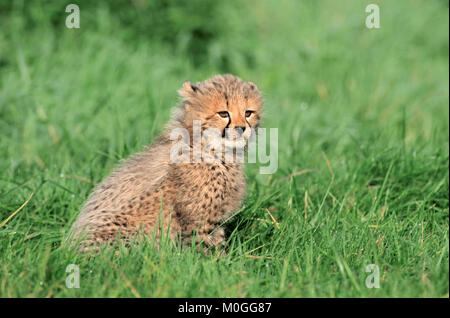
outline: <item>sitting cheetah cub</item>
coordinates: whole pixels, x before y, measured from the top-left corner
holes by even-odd
[[[219,225],[241,206],[246,190],[246,184],[243,172],[243,163],[225,161],[223,149],[231,149],[237,152],[239,137],[246,142],[259,124],[262,101],[260,91],[254,83],[245,81],[232,75],[217,75],[205,81],[194,85],[187,81],[179,91],[182,101],[175,110],[165,132],[143,151],[130,157],[92,192],[70,231],[72,243],[77,242],[79,249],[86,250],[96,246],[109,244],[118,238],[123,242],[129,242],[130,238],[140,233],[148,237],[155,235],[157,240],[161,234],[162,227],[169,232],[171,238],[187,243],[191,243],[194,234],[197,241],[208,246],[221,246],[224,242],[224,230]],[[217,160],[205,160],[195,156],[195,148],[204,151],[208,145],[203,138],[197,147],[194,142],[197,122],[199,131],[203,132],[209,128],[214,128],[220,133],[215,141],[219,140],[223,146],[219,151],[213,147],[205,152]],[[174,140],[172,132],[181,129],[189,134],[184,148],[180,146],[179,138]],[[187,151],[187,160],[180,162],[173,159],[174,149]]]

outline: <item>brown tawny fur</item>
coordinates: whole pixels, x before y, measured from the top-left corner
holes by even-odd
[[[251,82],[246,82],[232,75],[217,75],[205,81],[193,84],[187,81],[179,91],[182,101],[176,109],[166,131],[142,152],[131,156],[121,166],[94,189],[72,227],[70,238],[72,242],[79,242],[82,249],[113,242],[117,238],[126,241],[142,231],[148,237],[155,235],[159,237],[162,228],[170,231],[170,237],[190,242],[194,233],[197,240],[212,246],[222,245],[224,238],[224,230],[218,226],[234,212],[239,209],[245,195],[246,185],[242,163],[224,163],[222,156],[218,162],[175,163],[170,161],[170,150],[176,141],[170,139],[170,133],[175,128],[185,128],[192,137],[194,120],[200,120],[202,130],[212,127],[222,131],[226,128],[233,129],[237,127],[245,128],[243,136],[248,137],[251,128],[255,128],[259,125],[262,102],[261,95],[256,85]],[[192,142],[188,148],[192,151]]]

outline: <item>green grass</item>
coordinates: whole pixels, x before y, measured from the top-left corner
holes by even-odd
[[[117,1],[115,6],[80,1],[81,29],[66,30],[64,6],[45,1],[15,1],[0,7],[0,225],[0,297],[414,297],[449,297],[449,126],[448,1],[232,1],[220,5],[215,17],[195,16],[180,7],[157,15],[141,1]],[[62,245],[65,235],[95,183],[101,182],[121,159],[140,150],[160,133],[178,99],[176,92],[185,80],[198,81],[226,71],[257,83],[266,96],[264,127],[279,128],[279,167],[275,175],[260,175],[256,164],[247,165],[248,195],[240,212],[227,224],[229,254],[205,256],[191,249],[184,250],[165,242],[159,251],[144,245],[117,255],[110,249],[95,257],[77,254]],[[373,2],[380,4],[381,28],[369,30],[364,26],[366,5]],[[79,290],[65,287],[67,264],[78,264],[81,276]],[[366,288],[366,265],[377,264],[381,275],[379,290]],[[305,168],[312,171],[295,177],[284,178]],[[27,204],[10,219],[6,220],[33,194]],[[210,33],[197,30],[206,24]],[[205,9],[196,0],[194,9]],[[135,4],[140,10],[128,10]]]

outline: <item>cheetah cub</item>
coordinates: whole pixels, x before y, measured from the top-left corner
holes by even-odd
[[[245,81],[232,75],[217,75],[207,80],[194,84],[186,81],[178,92],[182,99],[180,104],[175,110],[165,132],[158,137],[155,142],[140,153],[133,155],[99,185],[92,192],[70,231],[70,241],[84,251],[95,246],[110,244],[117,239],[128,244],[133,236],[144,234],[146,238],[170,234],[171,238],[188,244],[193,241],[193,236],[206,247],[215,247],[222,246],[224,242],[224,230],[219,225],[239,208],[245,196],[246,186],[242,162],[230,162],[224,159],[225,149],[236,151],[241,139],[245,143],[259,125],[261,108],[263,103],[260,91],[254,83]],[[200,133],[210,128],[216,129],[219,133],[215,138],[203,138],[197,146],[194,142],[197,122]],[[178,130],[188,132],[188,137],[180,148],[180,138],[173,138],[173,132]],[[173,160],[174,153],[178,155],[180,150],[184,150],[184,161]],[[210,156],[196,156],[196,147]],[[214,140],[216,147],[208,146],[207,140]],[[217,160],[205,160],[203,157],[212,158]],[[217,141],[222,147],[217,148]]]

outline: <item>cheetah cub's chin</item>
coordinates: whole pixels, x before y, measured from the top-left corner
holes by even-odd
[[[215,136],[204,139],[201,144],[202,150],[209,143],[217,143],[224,148],[233,149],[244,148],[253,131],[259,126],[263,101],[258,87],[253,82],[246,82],[237,77],[228,74],[215,76],[202,82],[196,83],[185,82],[179,92],[181,100],[164,132],[145,150],[130,157],[97,187],[90,195],[71,229],[69,237],[72,244],[83,250],[110,244],[117,240],[127,244],[142,234],[146,240],[153,238],[158,241],[160,236],[169,234],[172,239],[187,243],[194,241],[209,246],[221,246],[225,243],[224,230],[220,225],[240,207],[245,195],[246,185],[242,163],[224,161],[222,152],[215,150],[211,150],[219,160],[212,163],[201,160],[193,160],[194,156],[193,136],[195,123],[200,122],[200,128],[202,133],[211,128],[218,132]],[[188,162],[171,162],[171,151],[178,141],[171,139],[171,132],[175,129],[181,129],[189,135],[188,141],[183,149],[187,154]]]

